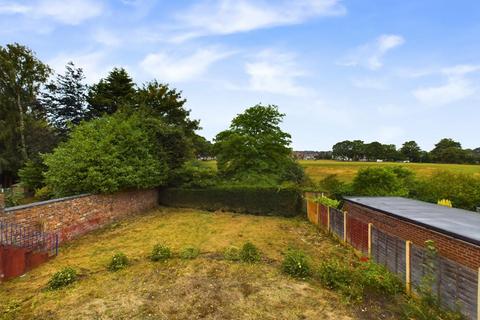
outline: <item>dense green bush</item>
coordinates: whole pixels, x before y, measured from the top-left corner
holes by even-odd
[[[47,200],[52,199],[54,195],[53,195],[52,191],[47,187],[49,186],[45,186],[35,190],[35,199],[39,201],[43,201]]]
[[[454,207],[470,210],[475,210],[475,207],[480,206],[480,178],[474,176],[470,174],[455,173],[444,171],[440,171],[433,174],[430,178],[426,178],[418,181],[416,185],[412,190],[412,196],[421,200],[436,203],[440,199],[449,199],[452,203]]]
[[[21,185],[28,190],[32,191],[41,188],[45,185],[43,173],[48,169],[41,159],[29,160],[25,163],[24,167],[19,170],[18,174],[20,178]]]
[[[172,257],[172,253],[171,249],[167,246],[162,244],[159,244],[155,245],[149,258],[153,261],[164,261],[169,259]]]
[[[333,208],[339,208],[339,207],[341,203],[340,201],[323,196],[319,196],[321,197],[316,197],[314,200],[314,202],[319,203],[325,206]]]
[[[305,278],[309,276],[311,271],[310,263],[308,257],[301,251],[291,248],[286,252],[284,259],[282,263],[282,271],[287,274],[297,278]]]
[[[170,180],[170,185],[175,187],[190,188],[204,188],[212,186],[217,182],[217,176],[215,170],[202,164],[199,160],[193,160],[187,162],[180,168],[175,171]]]
[[[62,288],[67,286],[70,285],[76,281],[77,281],[78,275],[75,269],[74,269],[70,267],[65,267],[60,271],[56,272],[47,283],[47,288],[51,290],[54,290]]]
[[[411,170],[401,167],[367,167],[359,170],[353,181],[352,187],[353,189],[353,194],[364,196],[407,196],[412,185],[414,175]]]
[[[183,248],[182,249],[179,255],[181,259],[193,259],[199,256],[200,252],[200,251],[197,247],[191,246],[187,246]]]
[[[260,261],[261,257],[260,252],[256,246],[252,243],[248,241],[242,247],[239,253],[240,260],[243,262],[251,263],[255,263],[259,261]]]
[[[230,246],[225,249],[223,254],[225,259],[231,261],[239,261],[240,259],[240,249],[234,246]]]
[[[160,193],[160,203],[167,206],[196,208],[210,211],[223,210],[241,213],[259,214],[266,215],[293,216],[297,215],[301,212],[302,204],[302,195],[300,191],[294,188],[287,188],[283,189],[243,186],[216,186],[211,188],[199,189],[167,188],[162,189]]]
[[[170,141],[170,137],[176,137],[175,129],[164,124],[161,120],[145,117],[135,113],[130,115],[117,114],[82,123],[72,131],[70,139],[55,149],[53,153],[45,156],[44,161],[48,168],[45,177],[46,183],[57,196],[61,196],[84,193],[109,193],[124,189],[135,188],[149,188],[162,185],[167,182],[168,170],[172,161],[169,156],[173,147],[168,147],[175,142],[184,143],[180,138]]]
[[[24,198],[24,195],[20,188],[15,187],[11,187],[13,188],[6,189],[4,194],[5,198],[5,206],[8,207],[16,206],[21,204],[21,200]]]
[[[331,174],[322,179],[319,183],[319,188],[322,192],[326,192],[332,197],[336,199],[341,199],[342,197],[351,193],[351,185],[339,180],[336,174]]]
[[[127,257],[124,253],[120,252],[114,255],[110,261],[107,268],[108,268],[109,271],[117,271],[123,269],[127,267],[129,263],[129,261]]]

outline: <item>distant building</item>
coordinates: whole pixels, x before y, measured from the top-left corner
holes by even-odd
[[[313,160],[328,159],[332,159],[332,152],[330,151],[293,151],[293,155],[295,159],[300,160]]]

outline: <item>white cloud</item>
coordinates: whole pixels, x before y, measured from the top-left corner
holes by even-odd
[[[480,65],[455,65],[455,66],[444,68],[440,70],[440,73],[446,77],[446,83],[438,86],[422,87],[413,91],[413,94],[417,100],[423,104],[430,106],[440,106],[449,104],[469,97],[475,94],[478,89],[467,76],[468,74],[480,71]]]
[[[386,104],[378,107],[377,108],[378,113],[384,116],[389,117],[396,117],[405,115],[407,110],[398,106],[390,104]]]
[[[301,96],[309,94],[309,90],[297,84],[296,78],[306,75],[295,63],[293,55],[284,53],[280,53],[270,50],[265,50],[256,56],[254,60],[245,64],[245,71],[249,76],[249,89],[256,91],[260,91],[286,95]]]
[[[345,15],[346,9],[340,4],[340,0],[298,0],[294,1],[286,0],[278,1],[268,4],[264,1],[242,0],[202,0],[196,4],[176,16],[179,30],[176,40],[181,41],[200,36],[220,34],[220,35],[251,31],[257,29],[267,28],[284,25],[291,25],[298,24],[315,17]]]
[[[12,1],[0,2],[0,14],[4,14],[8,15],[15,14],[22,14],[29,19],[33,18],[40,19],[50,19],[64,24],[73,25],[78,25],[86,20],[101,15],[103,7],[100,1],[88,0],[71,0],[67,1],[63,0],[39,0],[26,5],[21,5]]]
[[[97,42],[108,47],[116,47],[122,44],[122,40],[116,35],[110,31],[106,29],[100,29],[93,33],[93,39]]]
[[[161,52],[148,54],[140,63],[141,68],[147,73],[163,81],[172,81],[176,82],[192,80],[204,74],[212,64],[231,55],[231,52],[227,52],[212,48],[202,48],[204,49],[199,49],[191,55],[179,57],[174,57],[171,53]]]
[[[107,74],[113,67],[108,60],[108,56],[107,52],[100,51],[98,52],[91,52],[80,54],[62,53],[47,62],[55,71],[57,73],[64,74],[65,66],[68,62],[73,61],[75,66],[83,69],[86,80],[87,83],[92,84],[105,77]]]
[[[388,34],[384,34],[375,39],[375,40],[356,48],[345,57],[340,63],[341,65],[350,66],[363,66],[373,70],[380,69],[383,65],[383,58],[387,52],[406,43],[404,39],[401,35]]]
[[[404,136],[405,132],[406,131],[402,128],[397,126],[381,126],[375,136],[374,140],[383,142],[384,143],[393,143],[400,138]]]
[[[388,87],[387,82],[385,79],[380,78],[362,77],[364,78],[356,78],[351,80],[353,85],[358,88],[367,89],[385,90]]]

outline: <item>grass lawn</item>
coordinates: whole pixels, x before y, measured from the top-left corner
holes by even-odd
[[[403,166],[412,170],[420,177],[427,177],[436,171],[443,170],[459,173],[473,174],[480,177],[480,165],[452,164],[415,163],[398,163],[384,162],[380,163],[374,162],[346,162],[330,160],[299,160],[300,164],[304,167],[306,172],[313,180],[317,182],[331,174],[337,174],[338,178],[346,182],[350,182],[354,177],[357,171],[361,168],[372,166]],[[216,161],[207,161],[203,163],[208,167],[216,168]]]
[[[304,250],[313,260],[313,264],[317,265],[325,258],[335,256],[352,258],[352,252],[319,231],[305,220],[297,218],[265,217],[227,213],[209,213],[196,210],[160,208],[149,213],[128,218],[101,230],[96,231],[61,247],[59,256],[22,277],[0,284],[0,318],[9,319],[380,319],[397,319],[389,302],[370,301],[360,305],[349,305],[336,293],[325,289],[313,280],[301,281],[282,274],[279,268],[284,250],[291,246]],[[151,262],[147,258],[153,246],[158,242],[170,245],[176,254],[183,247],[188,245],[199,246],[201,255],[194,260],[182,260],[177,256],[166,262]],[[262,261],[256,264],[248,264],[224,260],[222,253],[225,247],[232,245],[240,247],[247,240],[252,241],[262,252]],[[80,272],[80,280],[69,287],[55,291],[44,290],[52,274],[66,266],[72,266]],[[126,269],[116,272],[108,272],[105,267],[114,253],[122,250],[129,258],[131,263]]]

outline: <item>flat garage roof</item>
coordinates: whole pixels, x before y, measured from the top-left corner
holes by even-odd
[[[471,211],[443,206],[416,200],[399,197],[344,197],[346,201],[378,211],[428,228],[480,246],[480,214]]]

